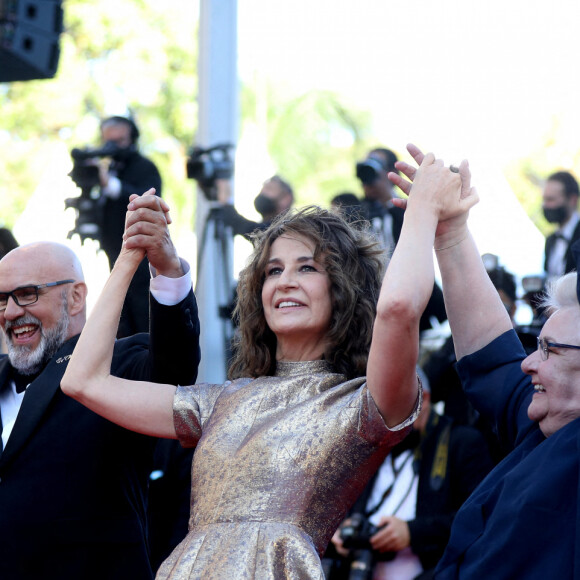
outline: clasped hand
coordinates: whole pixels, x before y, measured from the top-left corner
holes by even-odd
[[[157,273],[170,277],[178,277],[184,274],[179,257],[170,236],[168,226],[172,221],[169,212],[169,207],[163,199],[155,195],[155,189],[152,188],[140,196],[135,194],[131,195],[125,222],[125,232],[123,236],[123,244],[120,259],[132,261],[135,267],[146,255],[151,265],[156,269]]]
[[[471,174],[467,160],[461,162],[458,173],[452,171],[444,165],[442,159],[437,159],[433,153],[423,154],[421,150],[413,144],[408,144],[407,149],[419,167],[416,168],[402,161],[396,163],[397,169],[407,177],[409,181],[394,172],[389,173],[389,179],[409,196],[409,200],[393,199],[393,203],[402,208],[406,208],[408,204],[431,208],[439,222],[438,235],[451,227],[457,228],[465,223],[469,211],[479,200],[476,190],[471,185]]]

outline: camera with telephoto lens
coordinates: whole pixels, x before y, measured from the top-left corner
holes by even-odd
[[[396,556],[396,552],[383,552],[379,553],[374,551],[370,542],[371,537],[372,537],[385,526],[378,527],[371,523],[367,517],[360,513],[353,513],[341,527],[339,534],[345,548],[351,550],[350,563],[350,569],[348,580],[369,580],[372,576],[374,565],[377,561],[391,561]]]
[[[348,580],[371,580],[375,561],[375,556],[370,543],[370,538],[380,529],[373,525],[362,513],[353,513],[342,526],[339,534],[345,548],[351,550]]]
[[[85,148],[73,148],[70,153],[73,160],[73,168],[69,174],[74,183],[80,188],[81,192],[79,196],[65,199],[65,209],[72,208],[76,211],[75,227],[66,235],[69,239],[75,234],[79,234],[82,243],[86,239],[100,240],[100,236],[102,225],[102,209],[99,203],[100,192],[95,189],[100,183],[99,168],[92,160],[99,158],[110,157],[119,160],[132,152],[135,148],[120,148],[115,142],[107,142],[99,149]]]
[[[380,172],[385,170],[380,161],[372,157],[370,157],[356,164],[356,177],[363,183],[361,184],[369,185],[375,182],[380,176]]]
[[[99,183],[99,172],[98,167],[92,160],[105,157],[109,157],[120,160],[129,155],[134,151],[134,147],[124,148],[119,147],[115,142],[109,141],[100,148],[96,149],[86,148],[82,149],[78,148],[73,148],[71,152],[71,156],[73,160],[73,168],[69,175],[78,187],[82,189],[96,187]]]
[[[207,149],[199,147],[194,147],[191,151],[186,163],[187,177],[197,181],[208,200],[215,201],[216,197],[215,181],[218,179],[229,179],[233,176],[234,170],[234,163],[229,153],[233,145],[229,144],[219,144]]]
[[[340,537],[346,549],[371,549],[370,538],[378,532],[380,528],[374,525],[361,513],[353,513],[346,521],[340,529]]]

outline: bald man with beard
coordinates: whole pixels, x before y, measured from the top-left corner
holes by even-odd
[[[151,579],[153,575],[149,562],[147,544],[146,505],[147,484],[156,439],[131,433],[105,420],[63,394],[59,385],[86,319],[87,288],[79,260],[68,247],[50,242],[40,242],[18,247],[0,260],[0,327],[6,339],[8,355],[0,355],[0,576],[3,580],[50,579]],[[183,385],[195,382],[199,360],[199,325],[188,265],[180,260],[168,234],[166,205],[155,195],[145,195],[137,201],[142,231],[142,242],[155,276],[151,281],[150,312],[150,332],[115,341],[112,373],[121,377]]]

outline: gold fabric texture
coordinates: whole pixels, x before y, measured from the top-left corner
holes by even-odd
[[[392,431],[387,429],[362,378],[345,381],[344,376],[334,373],[324,361],[278,363],[276,376],[256,379],[240,379],[220,385],[201,384],[177,389],[174,404],[175,426],[182,445],[190,447],[197,445],[192,466],[192,503],[188,534],[162,566],[157,579],[189,580],[288,579],[324,579],[319,559],[336,528],[391,448],[406,435],[407,429]],[[413,421],[415,414],[404,425]]]

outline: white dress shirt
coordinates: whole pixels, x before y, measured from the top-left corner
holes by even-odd
[[[376,526],[382,516],[395,516],[405,521],[409,521],[415,518],[416,510],[418,483],[418,477],[413,468],[414,451],[406,450],[394,459],[389,455],[378,470],[373,489],[367,503],[367,510],[371,509],[379,503],[386,489],[392,486],[391,491],[382,503],[380,507],[369,519]],[[377,562],[374,567],[373,580],[411,580],[423,571],[419,558],[413,553],[409,547],[398,552],[393,560],[386,562]]]

